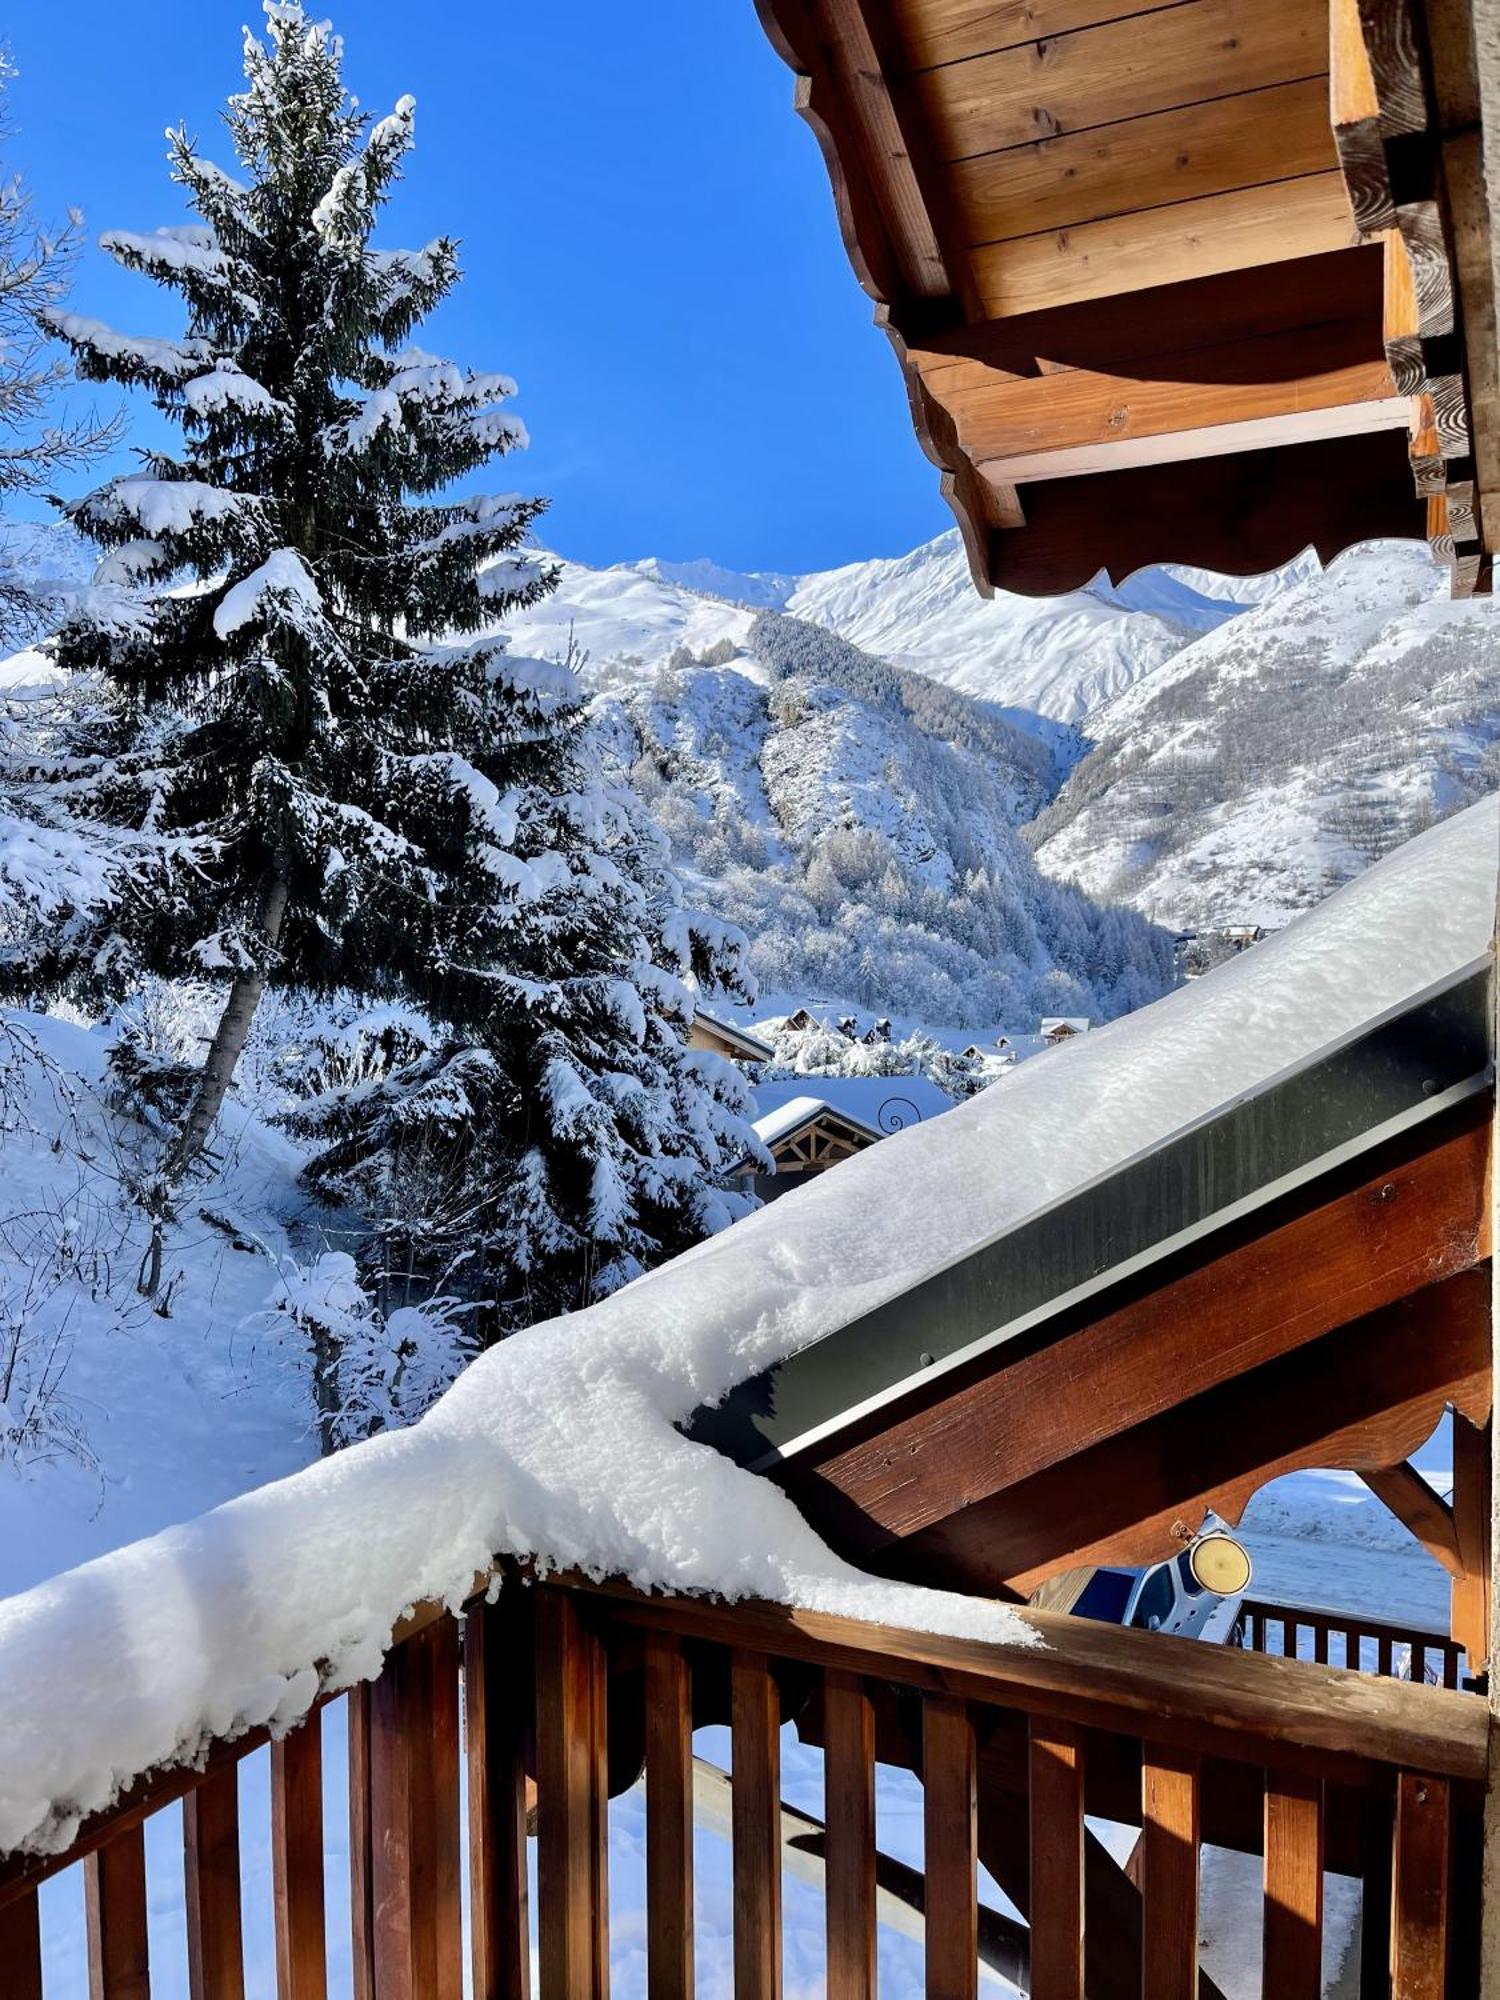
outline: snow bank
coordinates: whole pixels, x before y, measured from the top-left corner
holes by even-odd
[[[831,1554],[780,1492],[675,1430],[693,1408],[840,1326],[1344,1033],[1481,958],[1491,940],[1500,818],[1493,798],[1422,836],[1286,931],[1202,981],[1021,1068],[1006,1086],[880,1144],[582,1314],[538,1327],[480,1358],[419,1425],[375,1439],[0,1604],[0,1671],[8,1722],[0,1752],[0,1848],[62,1846],[76,1821],[147,1767],[195,1753],[205,1736],[296,1720],[322,1684],[336,1687],[376,1672],[391,1626],[418,1599],[457,1601],[496,1553],[517,1553],[665,1589],[742,1595],[1019,1644],[1029,1635],[1007,1608],[869,1579]],[[58,1727],[57,1676],[67,1673],[68,1726]]]

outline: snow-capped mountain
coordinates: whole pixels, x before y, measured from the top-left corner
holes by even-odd
[[[1126,899],[1159,921],[1194,929],[1244,922],[1277,927],[1418,830],[1500,785],[1500,607],[1492,597],[1450,602],[1446,575],[1419,544],[1390,542],[1354,548],[1324,570],[1310,569],[1258,606],[1199,638],[1087,719],[1093,750],[1075,767],[1032,831],[1043,870],[1077,881],[1098,897]]]

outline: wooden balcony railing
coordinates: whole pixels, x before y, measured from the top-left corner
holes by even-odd
[[[1360,1672],[1457,1688],[1463,1685],[1467,1664],[1465,1648],[1448,1635],[1407,1624],[1392,1623],[1336,1611],[1246,1597],[1242,1604],[1231,1642],[1247,1650],[1341,1666]]]
[[[830,2000],[871,2000],[878,1917],[894,1878],[876,1862],[876,1766],[916,1772],[924,1786],[923,1934],[929,1995],[974,2000],[980,1957],[1001,1953],[1036,2000],[1212,2000],[1217,1990],[1198,1967],[1200,1849],[1207,1843],[1264,1855],[1262,1993],[1280,2000],[1320,1996],[1324,1870],[1362,1878],[1364,1992],[1415,2000],[1477,1993],[1478,1823],[1486,1761],[1487,1705],[1469,1696],[1028,1612],[1037,1646],[987,1646],[769,1607],[645,1597],[622,1588],[508,1578],[495,1603],[474,1602],[461,1621],[431,1610],[408,1621],[377,1680],[348,1695],[353,1993],[361,2000],[460,2000],[464,1943],[460,1871],[468,1854],[468,1949],[476,2000],[529,1996],[535,1936],[542,2000],[605,2000],[609,1972],[608,1801],[644,1777],[649,2000],[687,2000],[694,1983],[694,1728],[729,1724],[735,1994],[744,2000],[780,1993],[782,1852],[793,1839],[807,1865],[808,1819],[782,1810],[779,1765],[783,1723],[822,1750],[827,1800],[814,1856],[825,1891]],[[82,1865],[93,2000],[148,1994],[144,1821],[182,1799],[187,1953],[194,1995],[232,2000],[244,1993],[237,1764],[266,1741],[262,1731],[214,1747],[203,1769],[161,1772],[81,1828],[66,1854],[0,1861],[0,1984],[16,2000],[43,1994],[37,1888],[49,1874]],[[271,1749],[271,1845],[278,2000],[322,2000],[329,1989],[320,1718],[316,1714]],[[1136,1859],[1120,1869],[1094,1836],[1085,1815],[1140,1826]],[[979,1912],[981,1862],[1026,1921]],[[528,1852],[535,1838],[537,1911],[528,1911]],[[467,1838],[459,1818],[467,1769]]]

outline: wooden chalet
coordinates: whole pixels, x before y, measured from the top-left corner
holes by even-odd
[[[1039,1032],[1043,1041],[1050,1046],[1055,1046],[1088,1032],[1090,1023],[1087,1017],[1045,1017],[1039,1023]]]
[[[1325,557],[1369,535],[1428,536],[1461,593],[1486,587],[1500,526],[1500,436],[1492,227],[1500,39],[1472,28],[1482,0],[1246,0],[756,0],[768,34],[797,76],[797,107],[818,134],[850,258],[900,359],[918,437],[941,473],[979,587],[1046,594],[1167,558],[1244,574],[1280,564],[1311,543]]]
[[[762,1199],[774,1199],[881,1140],[882,1130],[853,1113],[815,1096],[804,1094],[754,1122],[756,1134],[775,1164],[771,1175],[750,1165],[743,1170]]]
[[[733,1062],[763,1064],[773,1059],[774,1051],[770,1045],[751,1033],[701,1008],[695,1011],[688,1038],[689,1048],[714,1052]]]

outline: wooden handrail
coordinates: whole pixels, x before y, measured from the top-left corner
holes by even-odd
[[[1469,1696],[1251,1652],[1109,1626],[1059,1613],[1017,1609],[1016,1618],[1041,1644],[1008,1646],[944,1637],[751,1601],[728,1603],[643,1596],[626,1586],[569,1575],[568,1587],[607,1598],[622,1622],[733,1646],[753,1646],[775,1657],[878,1676],[883,1668],[905,1685],[1107,1730],[1132,1729],[1182,1742],[1207,1754],[1281,1766],[1361,1784],[1393,1769],[1416,1770],[1482,1785],[1487,1771],[1487,1712]]]
[[[646,1772],[648,1936],[653,1994],[683,2000],[691,1993],[693,1728],[728,1719],[734,1764],[717,1806],[733,1823],[736,1990],[768,1999],[778,1991],[787,1819],[778,1773],[783,1724],[824,1753],[826,1821],[806,1862],[825,1876],[830,1995],[871,2000],[882,1884],[875,1835],[875,1759],[920,1775],[930,1875],[922,1891],[929,1990],[972,1994],[983,1947],[976,1878],[982,1861],[1030,1923],[1005,1928],[1003,1955],[1044,1993],[1077,1996],[1104,1965],[1139,1962],[1143,1992],[1214,1996],[1197,1963],[1199,1852],[1233,1793],[1234,1844],[1266,1855],[1266,1995],[1317,1993],[1325,1841],[1362,1875],[1371,1934],[1405,1964],[1435,1921],[1437,1958],[1457,1966],[1471,1947],[1473,1833],[1485,1767],[1486,1705],[1458,1693],[1026,1611],[1016,1644],[966,1641],[759,1603],[655,1597],[573,1575],[538,1580],[511,1563],[477,1582],[462,1630],[436,1605],[405,1618],[379,1678],[349,1695],[351,1912],[357,1989],[371,2000],[457,2000],[466,1927],[478,1991],[515,1996],[527,1991],[529,1803],[534,1797],[543,1989],[602,2000],[609,1947],[608,1798]],[[185,1798],[186,1944],[201,1989],[230,1996],[242,1990],[237,1763],[268,1741],[260,1729],[212,1746],[202,1768],[157,1772],[83,1827],[64,1855],[0,1860],[0,1939],[9,1941],[18,1996],[43,1995],[36,1888],[49,1875],[82,1860],[90,1912],[90,1968],[108,1994],[146,1977],[144,1820],[170,1800]],[[318,1709],[276,1747],[271,1781],[277,1988],[290,2000],[324,2000],[327,1967]],[[1099,1795],[1142,1827],[1138,1868],[1127,1876],[1089,1834],[1083,1816]],[[460,1758],[468,1765],[470,1918],[461,1909]]]

